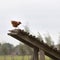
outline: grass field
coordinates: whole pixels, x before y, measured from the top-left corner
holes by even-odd
[[[31,60],[31,56],[23,56],[25,57],[21,56],[13,56],[7,55],[9,56],[0,56],[0,60]],[[51,59],[46,56],[46,60],[50,60]]]
[[[10,56],[0,56],[0,60],[28,60],[32,57],[28,56],[30,57],[26,56],[22,57],[24,56],[12,56],[8,55]]]

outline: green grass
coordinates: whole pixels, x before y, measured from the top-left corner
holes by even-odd
[[[52,59],[46,56],[45,57],[46,60],[50,60]]]
[[[29,60],[30,56],[23,56],[25,57],[21,56],[14,56],[8,55],[10,56],[0,56],[0,60],[24,60],[22,59],[26,60]]]
[[[5,56],[0,56],[0,60],[28,60],[32,57],[30,56],[23,56],[25,57],[21,56],[14,56],[9,55]],[[46,58],[45,56],[46,60],[50,60],[50,58],[46,56]]]

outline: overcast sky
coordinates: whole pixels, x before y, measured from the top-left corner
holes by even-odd
[[[7,35],[8,31],[9,30],[14,28],[12,27],[10,21],[13,20],[17,20],[22,22],[22,25],[18,27],[20,28],[23,28],[26,23],[30,24],[29,25],[30,30],[35,34],[38,32],[39,32],[43,35],[47,34],[48,31],[52,37],[52,38],[56,44],[58,40],[58,35],[60,34],[58,34],[60,31],[60,0],[0,0],[0,41],[4,43],[5,42],[9,42],[15,45],[20,44],[18,43],[20,42],[15,39]]]

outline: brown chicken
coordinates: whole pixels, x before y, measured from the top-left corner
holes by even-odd
[[[11,22],[12,26],[14,27],[18,27],[21,23],[22,22],[12,21]]]

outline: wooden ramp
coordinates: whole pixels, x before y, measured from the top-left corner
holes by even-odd
[[[45,55],[46,55],[55,60],[60,60],[60,51],[59,51],[55,48],[49,46],[45,43],[43,41],[39,41],[38,38],[37,38],[34,36],[33,36],[26,32],[20,29],[16,29],[12,30],[9,30],[11,31],[7,34],[13,37],[26,44],[32,47],[33,49],[34,47],[34,59],[32,60],[38,60],[38,51],[43,51]],[[44,60],[46,58],[41,57],[41,60]]]

